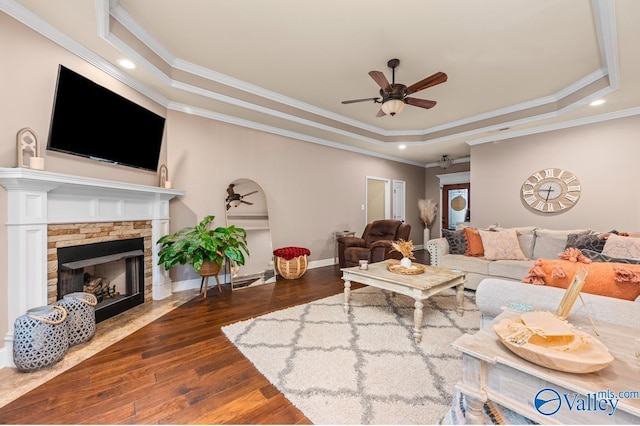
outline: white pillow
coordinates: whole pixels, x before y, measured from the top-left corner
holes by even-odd
[[[616,258],[640,260],[640,238],[625,237],[614,234],[610,234],[603,248],[602,253],[604,255]]]
[[[517,234],[515,229],[509,229],[511,230],[497,231],[490,231],[478,230],[481,238],[484,249],[484,258],[488,260],[528,260],[521,250]]]
[[[568,235],[573,234],[584,235],[589,234],[589,230],[582,229],[568,230],[562,230],[542,229],[540,228],[535,230],[536,237],[533,252],[533,259],[537,259],[541,258],[548,259],[558,259],[558,254],[565,251]]]

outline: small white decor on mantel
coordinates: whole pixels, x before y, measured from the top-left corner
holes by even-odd
[[[29,168],[39,170],[44,170],[44,158],[39,157],[40,149],[37,136],[33,130],[29,128],[23,128],[17,132],[17,166],[21,168]]]

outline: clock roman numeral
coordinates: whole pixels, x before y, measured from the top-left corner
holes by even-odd
[[[564,205],[562,202],[558,202],[558,205],[561,210],[563,210],[567,208],[569,206]]]
[[[525,198],[525,202],[529,205],[532,205],[537,199],[536,197],[532,195]]]
[[[571,194],[566,194],[565,197],[568,200],[573,203],[578,199],[578,197]]]
[[[524,190],[523,188],[522,193],[525,196],[529,195],[533,195],[534,193],[533,189],[528,190]]]
[[[576,176],[571,176],[571,177],[563,181],[567,184],[567,185],[577,180]]]
[[[577,192],[581,191],[581,185],[569,185],[567,189],[570,192]]]
[[[554,169],[545,169],[545,176],[546,178],[550,178],[554,177]]]
[[[547,203],[547,211],[550,212],[554,212],[554,204],[552,203]]]
[[[538,172],[533,175],[533,177],[534,177],[538,180],[536,181],[540,181],[544,178],[543,177],[540,173],[541,172]]]
[[[538,201],[534,208],[543,212],[545,203],[542,201]]]

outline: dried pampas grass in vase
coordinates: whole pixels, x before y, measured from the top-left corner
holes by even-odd
[[[424,240],[425,248],[427,242],[430,238],[430,228],[433,224],[436,218],[438,206],[432,199],[419,199],[418,204],[420,215],[420,219],[424,227]]]

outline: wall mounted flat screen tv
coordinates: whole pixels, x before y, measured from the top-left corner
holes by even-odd
[[[49,150],[90,158],[96,160],[138,168],[151,171],[157,171],[165,123],[164,118],[61,65],[58,71],[57,83],[47,146]]]

